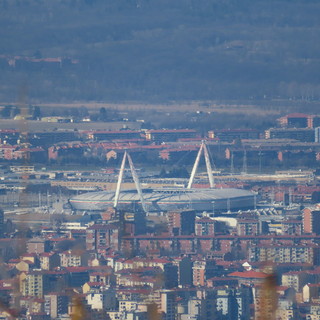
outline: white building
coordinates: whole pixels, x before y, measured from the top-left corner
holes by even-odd
[[[100,292],[88,292],[86,298],[88,305],[90,305],[92,309],[99,310],[116,310],[117,306],[116,292],[112,289],[108,289],[108,290]]]

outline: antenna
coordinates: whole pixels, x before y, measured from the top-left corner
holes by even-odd
[[[211,165],[209,156],[207,148],[204,141],[202,141],[201,145],[194,164],[190,177],[188,184],[187,189],[191,189],[194,179],[199,163],[202,152],[204,149],[204,154],[206,165],[207,172],[209,179],[210,186],[212,189],[215,185],[214,184],[214,180],[213,178]]]
[[[289,187],[289,197],[288,201],[289,203],[288,202],[289,207],[292,207],[292,189],[293,188]]]
[[[273,186],[272,189],[270,196],[271,200],[271,204],[274,205],[275,199],[275,191]]]
[[[134,166],[131,158],[129,154],[125,151],[122,161],[119,174],[115,196],[114,201],[114,208],[117,208],[119,201],[120,191],[123,178],[123,175],[125,167],[126,159],[128,159],[129,164],[131,173],[138,193],[141,202],[142,208],[144,212],[147,212],[146,207],[146,205],[143,196],[140,184],[139,179]]]
[[[231,150],[231,157],[230,172],[232,176],[234,173],[234,154]]]
[[[262,168],[262,153],[260,149],[258,154],[259,156],[259,174],[261,174]]]
[[[247,152],[244,148],[243,161],[243,173],[244,173],[246,174],[248,170],[246,169],[248,169],[247,166]]]
[[[254,208],[256,211],[257,205],[257,195],[255,192],[254,197]]]

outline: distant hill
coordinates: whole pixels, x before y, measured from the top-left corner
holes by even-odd
[[[318,101],[320,97],[320,1],[313,0],[119,0],[0,0],[0,101],[16,101],[25,97],[33,101],[138,101],[157,102],[195,100],[243,99],[248,100],[286,99],[310,101]]]

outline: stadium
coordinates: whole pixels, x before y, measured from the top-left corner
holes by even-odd
[[[255,197],[254,193],[246,190],[230,188],[218,189],[195,189],[173,188],[165,188],[161,189],[142,189],[143,196],[145,203],[147,212],[159,212],[175,210],[181,210],[192,209],[198,211],[233,211],[241,209],[250,209],[254,207]],[[105,191],[91,192],[80,195],[68,200],[74,209],[84,211],[102,211],[114,206],[115,196],[115,192]],[[125,190],[120,192],[117,208],[127,210],[138,210],[141,206],[140,198],[137,190]]]
[[[241,189],[229,188],[218,189],[214,187],[214,182],[208,152],[204,143],[202,143],[194,165],[187,188],[178,187],[141,189],[139,180],[129,154],[125,153],[121,166],[116,191],[107,191],[91,192],[73,197],[69,201],[73,209],[81,211],[103,211],[110,207],[114,207],[121,210],[125,210],[134,211],[143,209],[146,212],[162,212],[176,210],[184,210],[191,209],[197,211],[217,212],[226,211],[232,211],[248,209],[252,209],[255,204],[255,195],[253,192]],[[211,188],[192,188],[193,182],[202,151],[204,154]],[[131,171],[136,187],[136,189],[124,190],[120,190],[126,161],[128,159]]]

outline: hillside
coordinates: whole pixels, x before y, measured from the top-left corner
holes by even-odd
[[[0,0],[0,86],[0,101],[18,101],[23,99],[29,102],[42,101],[64,102],[71,101],[137,101],[158,102],[196,100],[258,100],[286,99],[306,101],[318,101],[320,97],[320,56],[320,2],[308,0],[170,0]]]

